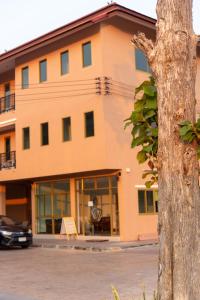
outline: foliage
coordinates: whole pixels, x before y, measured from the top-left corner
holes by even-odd
[[[132,149],[140,145],[140,150],[137,155],[137,159],[140,164],[146,162],[147,162],[150,170],[144,171],[143,178],[148,178],[150,179],[146,182],[146,186],[149,187],[155,183],[158,179],[157,170],[157,161],[158,139],[158,117],[157,96],[157,92],[154,79],[151,76],[148,81],[144,81],[135,91],[135,97],[134,110],[129,118],[125,120],[125,127],[132,125],[133,127],[131,132],[132,136]]]
[[[197,152],[198,159],[200,159],[200,117],[195,124],[191,124],[193,123],[189,121],[184,121],[179,124],[180,128],[180,136],[182,141],[186,143],[192,143],[195,139],[198,145]]]
[[[125,128],[131,125],[133,130],[131,132],[132,136],[132,140],[131,147],[133,148],[140,147],[140,150],[137,154],[137,159],[140,164],[146,162],[150,170],[145,170],[142,177],[144,179],[148,178],[148,181],[145,182],[147,188],[149,188],[158,181],[157,162],[158,140],[158,118],[157,95],[157,91],[154,79],[151,76],[148,81],[144,81],[140,86],[136,88],[135,93],[135,98],[134,109],[129,118],[125,120]],[[180,128],[180,132],[179,132],[182,142],[187,143],[191,143],[195,140],[198,144],[197,155],[200,160],[200,117],[194,125],[189,121],[184,121],[179,124]]]
[[[120,297],[118,291],[117,292],[116,288],[112,287],[112,291],[114,299],[112,300],[120,300]],[[158,299],[157,296],[157,292],[154,291],[152,300],[157,300]],[[141,300],[146,300],[147,298],[146,297],[146,293],[144,292],[143,291]]]

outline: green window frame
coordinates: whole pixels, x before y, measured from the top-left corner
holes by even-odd
[[[91,137],[95,135],[94,130],[94,112],[92,111],[90,112],[86,112],[85,115],[85,137]]]
[[[29,67],[26,67],[22,68],[22,89],[26,89],[29,88]]]
[[[83,67],[87,67],[92,65],[92,51],[91,42],[86,42],[88,43],[84,43],[82,46],[82,50],[83,62]]]
[[[48,122],[44,122],[46,123],[42,123],[41,126],[41,144],[42,146],[49,145],[49,129]]]
[[[70,141],[71,139],[71,117],[67,117],[62,119],[63,136],[63,140],[64,142],[66,141]]]
[[[39,73],[40,78],[40,82],[48,81],[47,80],[47,60],[45,59],[39,62],[39,66],[40,72],[39,71],[40,75]]]
[[[149,66],[148,61],[142,50],[141,50],[137,48],[135,50],[135,62],[136,70],[143,71],[149,73],[151,73],[151,70]]]
[[[24,128],[23,129],[23,149],[25,150],[30,149],[30,128],[28,127]]]
[[[65,51],[66,52],[62,52],[60,55],[61,65],[61,75],[65,75],[65,74],[69,73],[69,51]]]
[[[139,214],[157,214],[158,212],[158,191],[156,190],[145,189],[141,189],[139,190],[138,191],[138,208]]]

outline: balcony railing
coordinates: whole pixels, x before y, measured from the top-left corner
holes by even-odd
[[[16,168],[16,151],[10,151],[12,152],[2,153],[0,155],[0,170],[7,169]]]
[[[7,112],[11,110],[15,110],[15,94],[10,94],[10,95],[0,98],[0,114]]]

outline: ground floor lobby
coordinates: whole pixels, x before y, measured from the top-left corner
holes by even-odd
[[[109,174],[105,173],[85,176],[63,176],[59,178],[52,178],[36,180],[27,180],[16,182],[5,183],[0,186],[0,214],[5,214],[25,225],[29,225],[35,235],[48,238],[48,236],[59,238],[63,217],[73,217],[75,221],[77,230],[79,237],[87,239],[105,237],[103,238],[114,240],[137,240],[140,234],[145,236],[150,239],[155,238],[156,234],[156,220],[157,200],[155,191],[149,191],[132,189],[133,194],[130,193],[127,183],[121,175],[121,171],[116,171]]]

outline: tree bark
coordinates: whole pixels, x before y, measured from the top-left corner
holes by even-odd
[[[156,80],[158,95],[158,124],[159,128],[158,145],[158,160],[159,214],[158,229],[160,246],[159,257],[158,284],[158,299],[165,300],[200,300],[200,214],[199,181],[196,141],[191,144],[182,143],[179,137],[179,122],[186,120],[195,122],[196,115],[195,110],[196,50],[198,40],[193,31],[192,18],[192,0],[158,0],[157,7],[157,34],[155,44],[146,39],[143,33],[133,38],[134,44],[145,52]]]

